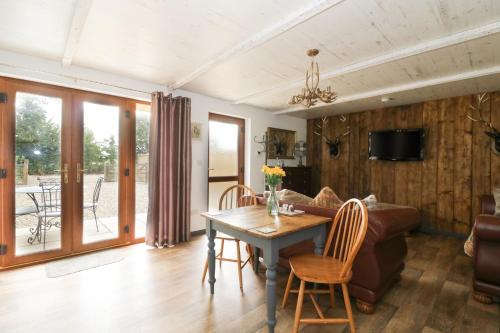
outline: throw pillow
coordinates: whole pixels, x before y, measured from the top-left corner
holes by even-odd
[[[496,216],[500,216],[500,188],[496,188],[493,190],[493,194],[495,202],[495,214]]]
[[[310,203],[313,199],[305,195],[291,190],[285,189],[283,189],[277,193],[278,199],[282,201],[294,203],[299,204],[304,204],[306,205]]]
[[[474,256],[473,255],[473,241],[474,237],[473,230],[471,233],[464,244],[464,253],[470,257]]]
[[[344,203],[331,188],[327,186],[323,188],[309,204],[309,205],[313,206],[317,206],[331,208],[336,208],[340,206]]]
[[[371,194],[369,195],[360,201],[364,202],[368,209],[369,208],[373,208],[377,206],[377,199],[375,195],[373,194]]]

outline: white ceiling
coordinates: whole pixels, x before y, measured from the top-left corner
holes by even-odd
[[[61,61],[66,65],[78,65],[192,91],[241,103],[246,103],[282,113],[290,113],[302,117],[313,117],[321,114],[358,111],[381,106],[380,96],[392,96],[391,106],[488,90],[500,89],[500,0],[261,0],[245,1],[223,0],[175,0],[0,0],[0,49]],[[321,49],[318,59],[323,79],[321,85],[330,84],[340,97],[336,103],[306,111],[287,105],[289,98],[301,88],[308,60],[304,51],[313,47]]]

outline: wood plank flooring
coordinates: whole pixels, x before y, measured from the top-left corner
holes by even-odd
[[[44,264],[0,273],[0,332],[230,332],[266,332],[265,280],[263,269],[257,276],[249,269],[244,270],[244,293],[240,294],[235,264],[223,263],[221,269],[217,266],[216,296],[210,298],[208,284],[201,285],[201,275],[206,252],[206,239],[200,235],[191,242],[168,249],[150,249],[141,244],[121,249],[127,258],[121,262],[62,277],[50,279],[45,276]],[[498,304],[484,305],[473,300],[471,293],[471,260],[463,254],[461,240],[417,234],[408,238],[409,250],[406,268],[399,283],[379,302],[375,315],[366,315],[354,311],[357,332],[500,332],[500,308]],[[296,296],[292,294],[288,308],[278,311],[278,332],[289,332],[292,328]],[[343,325],[325,327],[304,325],[300,332],[348,332],[348,328]],[[287,276],[284,271],[278,274],[280,304]],[[327,315],[344,315],[343,307],[326,311]],[[306,301],[304,308],[305,314],[314,315],[311,302]],[[336,303],[343,304],[338,294]],[[321,303],[325,305],[329,302],[326,298]],[[234,247],[226,246],[227,252]]]

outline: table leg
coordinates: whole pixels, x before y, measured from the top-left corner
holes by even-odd
[[[326,237],[326,226],[324,223],[320,228],[320,232],[314,237],[314,241],[315,247],[314,251],[316,255],[321,255],[323,254]],[[318,288],[318,284],[314,283],[312,288],[317,289]],[[316,294],[316,298],[319,302],[319,294]]]
[[[212,230],[211,222],[209,222],[208,221],[206,230],[208,241],[208,259],[209,273],[209,277],[208,281],[210,285],[210,293],[214,295],[214,285],[216,281],[215,276],[215,240],[216,232],[213,228]]]
[[[26,193],[28,197],[32,200],[35,205],[36,208],[38,212],[40,211],[38,203],[36,199],[35,193]]]
[[[315,251],[314,249],[315,254],[320,255],[324,254],[323,253],[325,243],[326,235],[326,224],[324,224],[319,228],[321,229],[319,233],[319,234],[314,237]]]
[[[269,333],[273,333],[276,325],[276,317],[275,313],[276,309],[276,271],[278,259],[278,246],[271,241],[269,245],[264,248],[264,260],[267,268],[266,273],[266,287],[267,309],[267,321]]]
[[[259,267],[259,263],[260,263],[259,259],[261,250],[260,249],[260,248],[255,246],[253,247],[254,259],[254,266],[253,268],[255,273],[258,273]]]

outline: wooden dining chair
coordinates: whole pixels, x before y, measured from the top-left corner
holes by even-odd
[[[219,239],[221,242],[220,252],[216,255],[215,259],[219,261],[219,265],[221,265],[222,261],[233,262],[237,263],[240,289],[243,291],[242,270],[247,263],[253,264],[253,252],[250,245],[246,244],[246,250],[248,254],[248,257],[243,263],[241,259],[240,246],[240,240],[227,236],[218,236],[214,239]],[[257,200],[255,192],[250,187],[243,185],[233,185],[225,190],[222,194],[219,201],[219,210],[225,210],[247,206],[257,205]],[[236,246],[236,253],[237,257],[236,259],[223,257],[225,241],[235,242]],[[203,283],[205,280],[208,269],[208,258],[207,256],[202,278]]]
[[[332,324],[349,323],[351,333],[355,332],[355,328],[347,286],[352,276],[352,264],[364,240],[368,225],[368,215],[366,206],[359,199],[351,199],[343,204],[335,217],[322,255],[312,254],[305,254],[289,258],[291,270],[286,288],[282,306],[285,307],[290,293],[298,293],[298,297],[294,323],[293,332],[298,332],[300,323],[315,324]],[[326,318],[318,302],[317,297],[322,294],[329,294],[331,308],[334,308],[334,285],[341,285],[347,316],[347,318]],[[311,300],[319,318],[301,318],[304,294],[308,294]],[[295,275],[300,281],[300,286],[298,290],[290,290]],[[314,283],[314,287],[310,289],[305,289],[306,282]],[[322,284],[328,285],[328,289],[320,289],[316,287]]]

